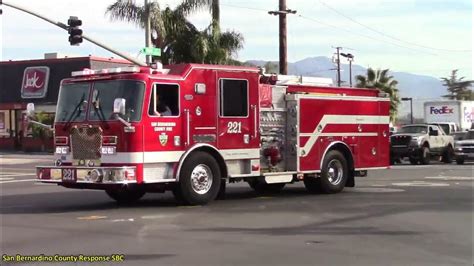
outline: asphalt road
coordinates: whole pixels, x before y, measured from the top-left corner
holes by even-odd
[[[438,164],[427,166],[398,165],[389,170],[369,171],[369,177],[357,178],[357,186],[335,195],[312,195],[307,193],[301,183],[289,185],[279,195],[268,197],[257,196],[245,183],[228,185],[227,198],[202,207],[189,207],[177,206],[171,194],[149,194],[133,206],[119,207],[101,191],[71,190],[53,185],[38,184],[30,180],[34,177],[34,164],[45,162],[41,157],[3,162],[0,177],[1,254],[37,255],[74,254],[97,255],[124,254],[125,265],[428,265],[473,265],[473,164],[459,166]],[[111,262],[95,265],[111,265]],[[2,260],[1,265],[9,264]]]

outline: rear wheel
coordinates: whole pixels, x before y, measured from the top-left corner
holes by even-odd
[[[190,155],[184,162],[181,169],[178,182],[173,190],[174,195],[177,200],[189,205],[204,205],[216,198],[221,188],[221,176],[220,169],[216,161],[212,156],[205,152],[198,151]]]
[[[107,195],[118,203],[121,204],[129,204],[137,201],[145,195],[145,190],[141,187],[124,187],[126,188],[114,189],[106,190]]]
[[[426,165],[430,164],[430,151],[429,147],[425,146],[422,149],[421,154],[421,158],[420,160],[421,164]]]
[[[454,150],[450,144],[446,149],[446,150],[443,155],[443,162],[448,163],[452,163],[454,155]]]
[[[415,158],[411,158],[410,156],[409,160],[412,165],[417,165],[418,164],[418,160]]]
[[[278,193],[283,189],[286,184],[287,183],[277,183],[269,184],[259,180],[255,179],[254,180],[248,181],[249,186],[255,191],[260,194],[273,194]]]
[[[328,152],[324,159],[319,180],[314,180],[308,179],[305,183],[306,188],[313,193],[318,183],[319,183],[319,190],[324,193],[336,193],[341,192],[344,188],[348,179],[348,164],[346,159],[340,151],[333,150]]]

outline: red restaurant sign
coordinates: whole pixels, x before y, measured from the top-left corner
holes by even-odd
[[[50,73],[49,67],[43,66],[37,66],[33,67],[27,67],[24,72],[21,90],[21,94],[22,98],[44,98],[46,95],[48,86],[49,76],[49,71]]]

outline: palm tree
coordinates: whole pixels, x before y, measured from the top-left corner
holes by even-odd
[[[187,62],[226,64],[234,62],[231,58],[237,51],[243,47],[243,37],[238,33],[233,31],[220,33],[218,20],[219,18],[219,4],[218,0],[211,1],[197,0],[186,0],[173,10],[167,7],[163,12],[157,2],[151,2],[148,7],[140,6],[136,5],[134,0],[116,0],[118,1],[108,7],[106,13],[110,15],[111,19],[131,22],[143,28],[145,24],[147,14],[149,11],[151,18],[151,24],[152,28],[157,34],[156,38],[153,38],[153,44],[162,50],[162,60],[163,64]],[[210,5],[212,8],[213,22],[206,30],[200,31],[191,23],[186,19],[186,15],[206,5]]]
[[[471,85],[474,81],[470,80],[464,80],[465,77],[457,78],[457,69],[452,70],[450,78],[441,78],[444,86],[446,86],[449,94],[442,96],[446,98],[453,100],[474,100],[474,96],[471,89],[470,90]]]
[[[398,81],[394,80],[392,76],[388,76],[389,69],[380,70],[380,69],[375,71],[371,68],[367,68],[367,76],[359,75],[356,76],[356,80],[357,82],[356,86],[362,88],[376,88],[388,94],[390,97],[391,102],[390,107],[390,121],[395,122],[398,112],[398,107],[400,100],[397,87]]]
[[[220,7],[219,0],[185,0],[186,6],[185,12],[187,13],[194,12],[201,9],[208,8],[212,18],[211,25],[212,30],[211,32],[214,37],[219,36],[220,32]]]

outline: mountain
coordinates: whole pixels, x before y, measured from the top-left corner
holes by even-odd
[[[446,93],[446,89],[438,78],[427,76],[403,72],[389,72],[399,83],[398,87],[400,92],[400,97],[411,97],[414,99],[434,99],[439,98]],[[336,73],[335,66],[331,59],[327,57],[320,56],[318,57],[311,57],[292,63],[288,63],[288,73],[291,75],[297,75],[332,78],[336,84]],[[349,85],[349,65],[345,64],[341,64],[341,75],[344,85]],[[353,84],[355,84],[355,75],[366,75],[366,68],[359,65],[353,64],[352,68]],[[256,60],[250,60],[245,63],[257,66],[264,66],[268,61]],[[277,65],[279,62],[271,62]]]

